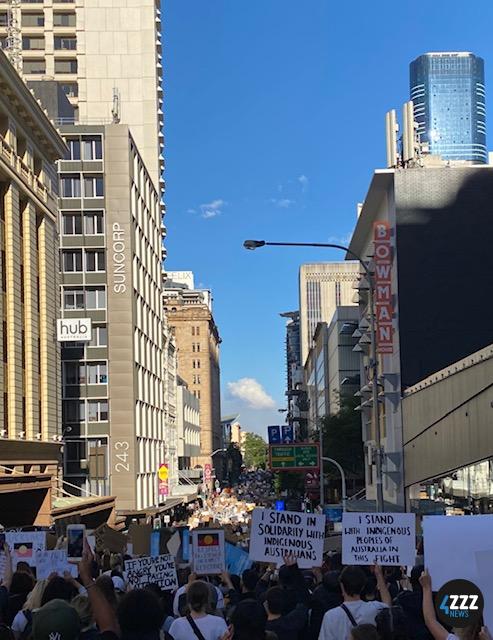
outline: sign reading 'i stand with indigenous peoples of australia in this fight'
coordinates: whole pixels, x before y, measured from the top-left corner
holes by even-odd
[[[373,564],[403,566],[414,566],[416,557],[415,514],[409,513],[351,513],[345,512],[343,517],[342,562],[346,565],[369,565]]]
[[[281,564],[284,562],[283,558],[288,555],[294,556],[297,560],[299,566],[303,568],[309,568],[322,565],[325,531],[325,515],[255,508],[252,514],[251,534],[249,555],[252,560]]]

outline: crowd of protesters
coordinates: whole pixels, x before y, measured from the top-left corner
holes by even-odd
[[[115,557],[108,571],[103,558],[95,558],[87,544],[77,577],[52,575],[49,579],[36,581],[29,565],[20,561],[13,571],[9,548],[5,548],[7,560],[4,580],[0,589],[0,640],[240,640],[492,640],[487,629],[479,625],[456,630],[446,629],[437,621],[433,603],[431,579],[422,566],[414,567],[408,578],[400,568],[342,566],[339,553],[328,557],[322,568],[301,571],[293,557],[285,557],[282,567],[255,566],[238,576],[226,574],[207,577],[181,573],[182,585],[174,594],[151,584],[144,589],[127,590],[123,559]]]

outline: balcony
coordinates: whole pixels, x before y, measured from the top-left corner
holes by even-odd
[[[49,200],[54,198],[48,191],[46,187],[34,173],[15,152],[2,136],[0,136],[0,157],[22,180],[43,202],[47,204]]]

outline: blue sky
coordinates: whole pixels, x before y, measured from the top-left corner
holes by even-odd
[[[277,314],[298,307],[297,274],[300,263],[341,259],[336,251],[267,248],[250,253],[241,248],[244,238],[327,242],[346,239],[354,226],[357,202],[363,201],[373,170],[385,162],[384,115],[389,108],[399,108],[408,97],[408,64],[419,54],[433,50],[469,50],[485,58],[487,91],[493,84],[493,3],[489,0],[471,2],[434,0],[426,3],[357,0],[343,3],[330,0],[166,0],[163,4],[167,226],[168,270],[194,270],[196,284],[213,289],[215,317],[223,340],[221,356],[223,414],[239,412],[244,428],[264,434],[266,425],[280,423],[277,409],[285,406],[284,320]]]

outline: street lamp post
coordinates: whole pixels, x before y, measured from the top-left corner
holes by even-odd
[[[342,493],[341,500],[343,512],[346,512],[347,493],[345,472],[341,465],[335,460],[331,458],[325,457],[321,457],[321,465],[324,462],[328,462],[336,466],[340,473],[341,477],[342,489]],[[322,474],[321,477],[322,480]]]
[[[252,250],[266,246],[275,246],[328,248],[341,250],[359,262],[364,271],[369,283],[370,334],[371,341],[370,360],[369,368],[372,375],[372,419],[375,431],[376,449],[376,512],[384,512],[382,469],[382,455],[380,421],[380,414],[378,404],[378,365],[374,302],[375,283],[374,278],[368,266],[361,257],[345,246],[331,243],[309,243],[287,242],[269,242],[262,240],[246,240],[243,245],[245,249]],[[323,464],[320,464],[320,482],[323,483]]]

